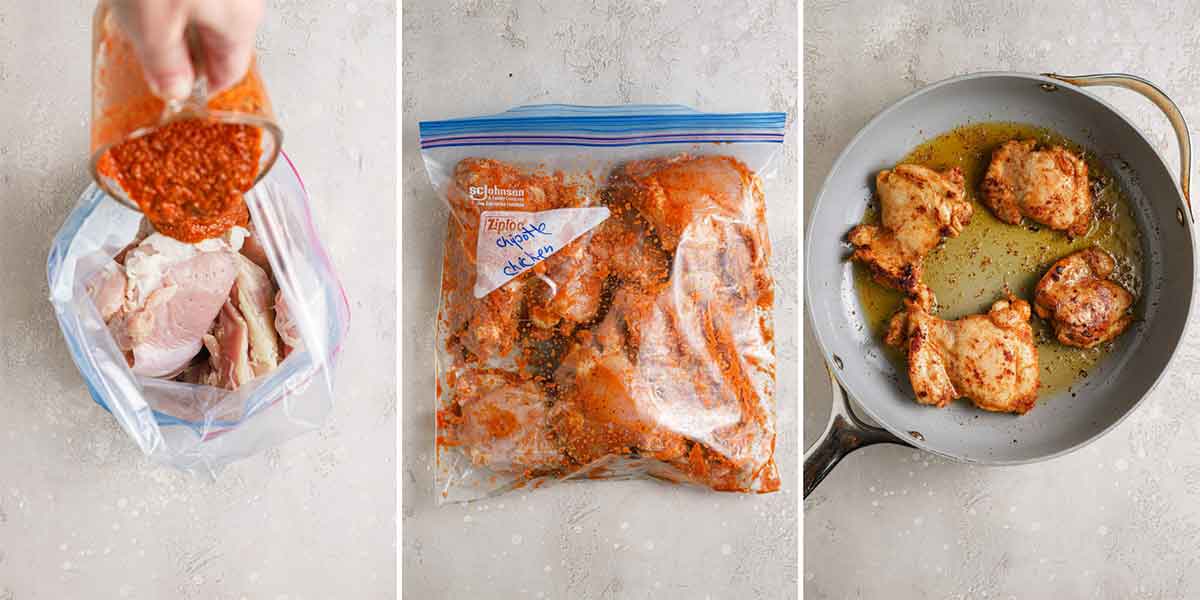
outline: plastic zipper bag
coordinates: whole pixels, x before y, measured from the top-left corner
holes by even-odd
[[[290,160],[279,161],[261,182],[245,196],[255,236],[270,267],[270,273],[286,312],[286,345],[291,349],[274,369],[247,381],[234,390],[135,374],[97,307],[88,285],[115,264],[114,259],[137,238],[143,216],[114,201],[93,185],[83,194],[52,243],[47,264],[50,299],[68,347],[93,399],[111,414],[145,454],[153,460],[187,471],[213,476],[224,465],[323,425],[333,406],[333,369],[348,328],[349,315],[347,299],[313,225],[306,191]]]
[[[770,492],[780,487],[775,462],[775,355],[772,313],[774,293],[762,182],[772,176],[782,147],[786,117],[783,113],[704,114],[682,106],[600,107],[543,105],[519,107],[497,115],[420,123],[420,145],[432,185],[449,208],[436,339],[436,481],[441,501],[466,501],[521,487],[572,479],[651,478],[741,492]]]

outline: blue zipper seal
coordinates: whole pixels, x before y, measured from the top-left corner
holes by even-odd
[[[419,122],[421,149],[463,146],[568,146],[611,147],[683,143],[783,143],[787,113],[702,113],[681,105],[582,106],[577,105],[546,104],[519,106],[497,115]]]

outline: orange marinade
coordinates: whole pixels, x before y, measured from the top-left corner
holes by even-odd
[[[235,225],[247,225],[250,216],[241,195],[252,188],[257,176],[264,132],[257,127],[202,118],[181,119],[162,124],[168,112],[166,103],[149,88],[129,38],[119,28],[106,3],[102,3],[95,14],[93,48],[92,153],[103,152],[96,162],[96,172],[117,182],[159,232],[188,243],[221,235]],[[204,107],[207,111],[273,121],[271,106],[255,61],[251,61],[250,69],[237,84],[208,98]]]
[[[103,156],[98,166],[100,173],[116,179],[158,232],[187,243],[193,243],[221,235],[234,226],[245,226],[250,218],[242,195],[255,184],[260,153],[261,130],[252,126],[193,119],[171,122],[147,134],[118,144]]]

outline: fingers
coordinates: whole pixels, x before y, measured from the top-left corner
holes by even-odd
[[[199,2],[193,14],[193,22],[199,36],[200,46],[204,56],[204,73],[208,79],[210,91],[219,91],[235,84],[244,77],[250,65],[253,55],[255,31],[263,15],[263,4],[261,0],[231,0],[216,2]]]
[[[144,72],[147,82],[156,94],[166,99],[179,99],[187,97],[190,93],[195,75],[184,34],[187,22],[186,13],[180,2],[158,0],[147,2],[135,0],[113,2],[114,14],[122,28],[128,33]]]
[[[122,28],[129,34],[149,85],[156,94],[166,99],[182,99],[190,94],[197,73],[189,52],[186,30],[189,25],[194,28],[199,44],[198,50],[210,93],[227,88],[238,82],[248,70],[253,53],[255,32],[263,14],[263,0],[112,0],[113,12]]]

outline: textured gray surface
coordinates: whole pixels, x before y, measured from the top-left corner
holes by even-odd
[[[787,2],[675,3],[607,2],[590,3],[512,2],[409,2],[404,7],[403,105],[404,305],[404,405],[403,592],[412,598],[546,598],[569,599],[654,598],[794,598],[798,569],[796,549],[797,357],[798,298],[796,265],[799,236],[795,198],[796,139],[790,133],[779,175],[767,188],[778,290],[776,308],[779,361],[779,439],[777,453],[785,490],[756,498],[710,493],[646,482],[588,482],[519,493],[467,505],[435,506],[432,486],[433,326],[446,212],[429,183],[416,148],[417,120],[486,114],[527,103],[686,103],[702,110],[776,110],[795,115],[797,38],[795,5]]]
[[[274,2],[258,37],[262,68],[287,137],[285,148],[299,168],[311,193],[317,223],[351,301],[352,327],[338,373],[337,408],[327,427],[229,467],[214,484],[148,464],[107,413],[92,403],[68,355],[49,304],[44,265],[50,239],[85,186],[88,131],[91,2],[38,3],[24,0],[0,7],[0,272],[0,499],[0,599],[117,598],[392,598],[395,588],[395,322],[394,139],[394,5],[389,2]]]
[[[1186,342],[1170,372],[1145,404],[1105,438],[1072,455],[1046,463],[1010,468],[969,467],[891,446],[867,448],[844,461],[805,504],[805,596],[811,598],[881,597],[1182,598],[1200,595],[1200,512],[1200,434],[1194,402],[1200,383],[1193,374],[1200,359],[1200,342]],[[1200,6],[1171,3],[1009,3],[940,1],[895,3],[884,11],[867,2],[811,2],[805,6],[805,202],[808,209],[838,153],[874,114],[917,87],[957,74],[985,70],[1055,71],[1065,73],[1122,71],[1143,76],[1159,84],[1194,121],[1200,114],[1200,97],[1193,86],[1200,72],[1199,37],[1191,26],[1200,16]],[[1175,171],[1178,161],[1170,127],[1153,106],[1128,91],[1096,90],[1141,127]],[[827,416],[830,396],[817,346],[805,337],[805,446],[817,438]]]

